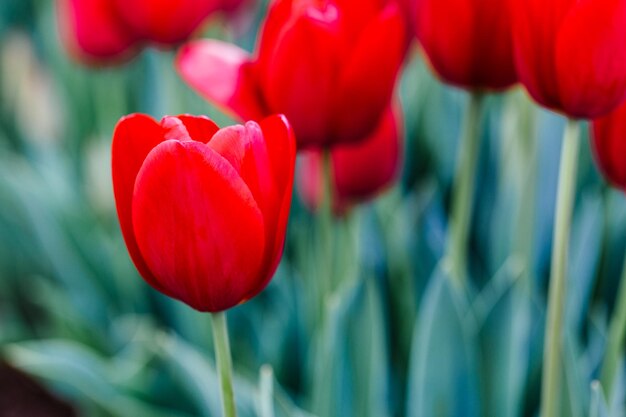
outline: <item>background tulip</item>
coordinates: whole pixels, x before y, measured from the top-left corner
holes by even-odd
[[[189,37],[211,13],[222,9],[226,6],[232,8],[232,4],[224,0],[188,0],[184,1],[176,0],[110,0],[115,6],[120,17],[133,32],[145,39],[161,44],[173,44],[181,42]]]
[[[512,0],[514,16],[513,22],[516,65],[520,80],[534,99],[542,105],[557,111],[561,111],[574,118],[595,118],[606,114],[618,106],[626,97],[626,1],[618,0],[579,1],[575,0],[558,1],[530,0]]]
[[[517,80],[514,64],[511,25],[511,15],[507,1],[495,0],[417,0],[415,9],[417,37],[434,70],[447,83],[470,89],[502,89],[514,84]]]
[[[594,120],[592,126],[592,146],[596,162],[598,167],[604,176],[610,183],[619,188],[626,191],[626,104],[622,106],[610,114],[599,119]]]
[[[136,114],[122,118],[115,130],[112,147],[112,171],[117,210],[123,235],[132,259],[144,279],[156,289],[171,297],[181,300],[198,310],[215,312],[230,308],[253,297],[267,285],[277,266],[282,252],[290,204],[295,160],[295,143],[287,120],[280,116],[272,116],[259,123],[253,122],[219,129],[209,118],[188,116],[166,117],[159,123],[144,115]]]
[[[332,149],[330,155],[331,160],[333,208],[336,214],[341,214],[353,204],[369,199],[391,185],[397,176],[401,159],[402,123],[399,111],[389,109],[372,135],[358,144],[342,145],[337,146]],[[305,204],[312,210],[316,210],[321,204],[323,197],[323,151],[311,149],[302,152],[300,164],[297,176],[299,193]]]
[[[209,16],[218,11],[231,11],[243,4],[246,0],[83,0],[58,0],[58,12],[59,26],[65,43],[73,56],[87,63],[99,63],[128,58],[138,51],[141,43],[153,43],[161,46],[176,45],[191,36]]]
[[[133,47],[138,39],[134,33],[120,20],[115,7],[110,0],[58,0],[57,4],[58,12],[59,26],[64,43],[73,57],[86,62],[121,59],[133,54]]]
[[[293,125],[299,147],[315,146],[319,147],[361,141],[375,129],[390,102],[395,83],[406,51],[406,24],[398,4],[394,1],[383,2],[374,0],[329,0],[321,2],[298,0],[278,0],[271,5],[255,55],[251,56],[236,46],[209,40],[193,42],[182,48],[178,58],[178,68],[183,78],[206,98],[238,116],[255,118],[277,112],[284,113]]]

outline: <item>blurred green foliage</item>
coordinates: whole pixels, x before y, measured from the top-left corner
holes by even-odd
[[[484,416],[517,417],[537,415],[547,278],[562,118],[535,108],[520,90],[488,99],[469,256],[473,280],[467,294],[449,286],[446,264],[440,264],[446,236],[450,187],[466,93],[440,85],[414,49],[399,87],[406,121],[406,154],[401,182],[375,202],[354,209],[349,219],[337,220],[329,237],[320,233],[319,223],[295,197],[284,259],[271,285],[259,297],[228,312],[236,375],[235,387],[240,416],[346,416],[381,417]],[[111,133],[119,116],[140,110],[156,116],[183,113],[208,114],[222,124],[230,121],[184,86],[172,69],[172,52],[148,50],[127,66],[90,70],[69,61],[59,43],[52,1],[3,0],[0,4],[0,312],[0,350],[3,360],[37,377],[86,416],[221,416],[218,385],[214,367],[208,317],[156,293],[139,278],[127,255],[117,223],[110,183],[109,150]],[[613,395],[607,396],[594,380],[599,372],[625,244],[626,216],[623,196],[605,186],[595,171],[588,148],[582,157],[570,259],[563,400],[567,416],[624,416],[625,373],[622,365]],[[210,29],[210,35],[230,39],[251,50],[264,5],[249,29],[236,37],[222,26]],[[333,239],[334,260],[323,258],[325,239]]]

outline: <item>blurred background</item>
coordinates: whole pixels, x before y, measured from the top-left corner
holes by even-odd
[[[399,85],[406,130],[403,170],[397,184],[374,201],[354,208],[349,216],[335,220],[336,262],[330,266],[320,262],[317,220],[294,195],[285,255],[273,282],[259,297],[227,312],[236,377],[235,392],[241,416],[505,416],[535,416],[538,408],[544,317],[562,117],[537,109],[519,89],[487,100],[469,259],[473,278],[469,297],[457,297],[439,264],[445,245],[451,183],[462,116],[468,94],[443,85],[433,77],[414,44]],[[148,48],[125,66],[91,69],[72,62],[61,45],[53,0],[1,0],[0,5],[0,416],[221,416],[219,386],[215,371],[209,317],[153,291],[138,275],[129,258],[117,222],[110,178],[110,145],[113,128],[121,115],[142,111],[159,119],[163,114],[207,114],[221,125],[233,122],[196,95],[179,78],[172,65],[174,52]],[[604,349],[607,323],[613,306],[625,245],[626,216],[624,196],[604,185],[592,163],[590,148],[586,144],[581,159],[571,247],[565,355],[564,416],[585,416],[604,399],[589,383],[597,376]],[[207,24],[204,36],[229,40],[251,51],[267,5],[260,1],[229,25],[217,18]],[[623,415],[624,396],[612,396],[612,416]],[[616,392],[626,394],[623,367]]]

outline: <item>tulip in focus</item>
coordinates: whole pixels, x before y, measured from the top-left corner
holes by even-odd
[[[218,312],[235,306],[253,297],[267,285],[276,269],[282,254],[291,199],[295,161],[295,142],[290,126],[283,116],[270,116],[259,123],[253,122],[219,129],[209,118],[184,115],[164,118],[160,124],[144,114],[134,114],[121,119],[114,132],[112,148],[112,174],[117,211],[123,235],[132,260],[143,278],[156,289],[201,311]]]
[[[626,192],[626,103],[608,115],[593,121],[592,128],[592,146],[596,163],[598,167],[606,179],[613,185]]]
[[[417,37],[434,70],[445,82],[464,88],[480,90],[486,89],[499,90],[510,86],[517,81],[514,63],[511,27],[511,14],[506,0],[417,0],[415,4],[416,28]]]
[[[330,158],[332,178],[332,203],[335,214],[341,215],[354,204],[370,199],[391,185],[397,177],[401,160],[402,133],[400,111],[390,108],[373,134],[358,144],[341,145],[333,147],[330,151]],[[324,159],[323,150],[311,149],[301,153],[300,164],[297,175],[298,191],[304,203],[313,211],[319,208],[323,199],[323,169]]]
[[[179,72],[190,85],[210,101],[241,118],[257,120],[271,113],[284,113],[293,125],[299,148],[320,147],[358,142],[373,133],[390,103],[394,87],[405,55],[407,40],[405,19],[396,1],[364,0],[276,0],[271,6],[262,30],[256,53],[251,55],[236,46],[212,40],[192,41],[180,51],[177,64]]]
[[[543,106],[562,112],[573,118],[595,118],[605,115],[621,104],[626,98],[626,0],[599,0],[589,1],[567,0],[512,0],[513,20],[516,65],[519,77],[531,96]]]
[[[238,0],[57,0],[59,26],[63,40],[71,55],[86,63],[100,63],[125,60],[137,53],[143,44],[150,43],[160,46],[175,46],[189,38],[209,16],[219,11],[231,11],[246,1]]]

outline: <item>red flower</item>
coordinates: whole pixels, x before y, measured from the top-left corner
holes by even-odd
[[[511,27],[511,14],[506,0],[416,0],[416,30],[418,39],[435,70],[444,81],[457,86],[472,89],[502,89],[510,86],[517,81],[514,63]]]
[[[112,172],[117,211],[123,235],[131,257],[143,278],[156,289],[201,311],[222,311],[250,299],[263,289],[272,277],[281,257],[291,199],[295,158],[295,140],[286,119],[281,116],[272,116],[259,123],[253,122],[219,129],[209,118],[189,116],[165,117],[160,124],[146,115],[136,114],[122,118],[115,129],[112,147]]]
[[[116,9],[110,0],[57,0],[59,27],[64,43],[72,56],[82,61],[89,63],[106,60],[121,60],[134,54],[135,50],[134,46],[138,39],[119,18]]]
[[[532,97],[542,105],[576,118],[595,118],[606,114],[618,106],[626,97],[626,0],[512,0],[514,16],[514,39],[517,71],[520,79]]]
[[[123,60],[135,54],[142,43],[154,43],[162,46],[175,45],[187,39],[209,15],[219,10],[232,10],[235,2],[239,5],[245,1],[239,0],[57,0],[59,25],[64,42],[73,56],[87,63],[98,63]]]
[[[626,103],[608,115],[593,121],[592,128],[592,146],[596,162],[600,170],[608,181],[622,190],[626,191]]]
[[[372,135],[358,144],[342,145],[331,148],[331,165],[334,189],[332,190],[333,208],[336,214],[341,214],[354,204],[371,198],[392,184],[398,173],[401,160],[401,150],[402,134],[400,113],[389,108],[386,112],[380,124]],[[303,201],[314,212],[319,206],[323,197],[323,151],[312,149],[301,153],[301,158],[297,176],[299,193]]]
[[[257,119],[262,116],[276,112],[284,113],[293,125],[299,147],[322,146],[360,141],[375,129],[390,101],[407,46],[406,25],[399,7],[395,1],[371,0],[277,0],[272,5],[262,31],[257,51],[254,57],[235,46],[211,40],[192,42],[182,49],[177,60],[179,72],[188,83],[208,99],[240,117]]]

